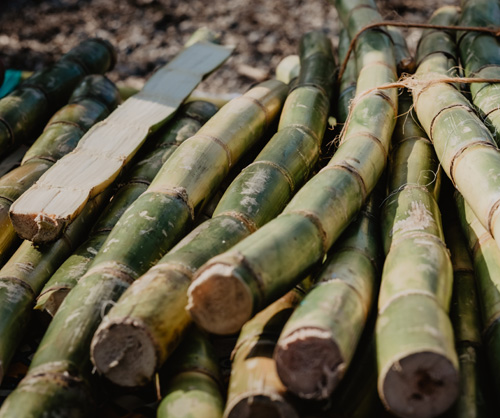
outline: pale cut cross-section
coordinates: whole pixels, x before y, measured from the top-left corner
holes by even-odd
[[[232,49],[207,42],[199,42],[182,51],[176,58],[156,72],[147,82],[141,91],[127,100],[103,121],[95,125],[81,140],[75,150],[58,161],[29,189],[11,206],[10,216],[16,232],[23,238],[38,243],[54,241],[81,211],[87,201],[103,191],[114,181],[124,167],[136,153],[150,133],[169,120],[182,103],[206,75],[218,68],[231,55]]]

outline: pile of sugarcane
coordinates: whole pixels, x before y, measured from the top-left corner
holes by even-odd
[[[0,407],[0,417],[72,417],[113,416],[110,399],[146,397],[147,417],[383,417],[494,417],[495,391],[500,389],[500,243],[500,82],[499,1],[463,0],[461,6],[438,8],[424,30],[413,58],[399,29],[392,26],[366,26],[383,21],[373,0],[334,0],[342,26],[336,55],[330,38],[320,31],[303,34],[297,56],[285,58],[276,70],[277,78],[261,82],[219,108],[220,101],[199,100],[192,92],[201,80],[226,61],[233,49],[216,44],[216,37],[208,31],[197,32],[176,57],[153,75],[139,92],[124,92],[103,75],[117,61],[112,45],[98,38],[82,42],[53,65],[26,79],[0,101],[0,374],[1,393],[10,392]],[[41,340],[26,370],[21,370],[16,360],[36,328]],[[491,27],[491,33],[467,28]],[[337,123],[334,133],[328,127],[334,117]],[[415,73],[400,80],[401,73]]]

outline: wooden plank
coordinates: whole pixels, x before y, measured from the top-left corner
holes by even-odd
[[[105,190],[115,179],[141,146],[148,135],[171,118],[180,105],[206,75],[216,69],[229,57],[232,49],[207,42],[198,42],[181,52],[176,58],[156,72],[147,82],[141,91],[128,99],[105,120],[97,124],[83,137],[75,150],[61,159],[40,178],[38,182],[22,195],[11,207],[10,216],[17,233],[23,238],[38,243],[50,242],[58,237],[62,231],[81,211],[88,200]]]

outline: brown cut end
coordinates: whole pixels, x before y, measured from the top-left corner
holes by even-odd
[[[405,57],[407,58],[403,58],[399,63],[398,61],[398,71],[401,73],[406,73],[413,74],[415,70],[416,64],[415,59],[412,57]]]
[[[431,352],[420,352],[411,354],[394,363],[385,376],[382,389],[381,397],[387,408],[396,415],[412,418],[429,418],[438,416],[447,410],[457,399],[459,392],[459,380],[458,371],[449,359],[442,354]]]
[[[250,288],[236,275],[233,267],[221,264],[214,264],[203,271],[190,286],[188,293],[189,299],[187,309],[195,322],[202,328],[211,333],[222,335],[234,334],[239,331],[245,322],[251,318],[253,310],[253,298]]]
[[[54,317],[57,311],[64,300],[69,293],[71,289],[67,288],[61,288],[51,292],[44,304],[43,311],[47,312],[51,317]]]
[[[274,353],[278,374],[282,382],[291,392],[305,399],[325,399],[329,397],[344,375],[346,366],[342,355],[330,332],[325,331],[315,328],[301,328],[293,332],[284,338],[279,340]]]
[[[51,242],[57,239],[62,232],[65,222],[51,217],[44,214],[30,214],[16,213],[11,210],[10,214],[10,218],[16,232],[21,238],[39,244]]]
[[[272,397],[268,395],[250,393],[236,403],[233,407],[229,406],[224,413],[224,418],[251,418],[255,417],[264,418],[300,418],[294,407],[284,399],[276,396]]]
[[[103,375],[115,384],[126,387],[136,387],[145,385],[153,378],[157,364],[157,357],[154,342],[144,325],[137,321],[123,319],[118,322],[109,322],[99,328],[94,336],[91,346],[91,355],[92,361],[99,373]]]

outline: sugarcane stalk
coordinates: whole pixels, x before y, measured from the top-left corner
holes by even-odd
[[[300,57],[297,55],[289,55],[283,59],[279,62],[276,68],[276,79],[288,84],[295,78],[299,76],[300,70]]]
[[[15,149],[0,161],[0,176],[3,176],[12,170],[20,165],[23,158],[28,148],[24,143]]]
[[[55,239],[80,211],[86,201],[107,188],[136,153],[150,133],[156,130],[170,119],[183,101],[202,80],[204,76],[215,70],[229,57],[231,50],[208,42],[198,42],[184,50],[173,60],[156,72],[147,82],[141,91],[128,99],[106,119],[95,126],[85,135],[72,153],[61,159],[12,205],[10,212],[11,220],[17,233],[23,238],[38,243],[50,242]],[[103,138],[107,139],[106,146],[102,146]]]
[[[86,273],[65,299],[53,319],[32,361],[29,373],[31,377],[46,371],[56,370],[52,373],[41,374],[41,379],[48,379],[47,385],[62,374],[83,382],[82,389],[86,386],[83,375],[89,368],[89,348],[92,336],[110,305],[118,299],[131,282],[153,266],[160,258],[185,232],[187,226],[204,202],[215,189],[229,169],[252,144],[256,141],[280,110],[287,91],[286,85],[277,81],[268,81],[258,85],[242,96],[228,103],[193,136],[180,145],[162,167],[147,190],[124,212],[94,259]],[[37,397],[38,406],[31,402],[28,389],[20,391],[19,398],[23,404],[11,403],[13,408],[21,408],[27,416],[34,409],[39,410],[44,401]],[[64,388],[51,386],[55,391],[48,391],[43,395],[48,399],[59,396],[62,403],[66,398]],[[73,402],[67,402],[62,408],[74,409]],[[126,353],[127,345],[119,348]]]
[[[338,109],[337,114],[339,124],[340,123],[345,123],[348,118],[350,102],[354,99],[356,91],[357,72],[355,55],[351,54],[349,58],[345,69],[339,84],[339,92],[337,104]],[[347,53],[350,43],[350,38],[347,29],[344,28],[340,31],[339,40],[338,52],[339,56],[339,62],[343,62]]]
[[[360,209],[377,182],[385,166],[387,153],[397,110],[396,90],[377,91],[377,86],[397,79],[391,41],[385,32],[369,30],[362,34],[356,52],[357,64],[360,72],[357,85],[357,95],[339,147],[327,166],[302,187],[287,206],[282,214],[228,251],[208,261],[197,273],[189,289],[189,311],[199,325],[208,331],[220,334],[236,333],[252,315],[291,289],[305,273],[321,259]],[[381,19],[372,1],[349,2],[337,1],[336,5],[340,15],[352,36],[367,24]]]
[[[53,316],[66,296],[82,277],[109,234],[123,213],[148,187],[162,166],[181,143],[195,134],[201,127],[218,110],[215,106],[206,102],[191,102],[181,108],[173,121],[148,140],[148,146],[141,152],[129,173],[124,177],[113,198],[93,228],[89,236],[52,276],[40,293],[35,308],[42,310]]]
[[[456,348],[459,360],[460,372],[460,394],[458,400],[453,409],[453,416],[462,418],[476,418],[488,416],[485,403],[484,388],[485,376],[482,369],[484,367],[482,347],[481,326],[478,300],[476,293],[476,281],[472,261],[468,251],[464,236],[460,230],[459,221],[454,209],[447,200],[446,208],[448,216],[443,220],[445,235],[450,251],[454,274],[454,280],[450,316],[454,330]]]
[[[453,85],[435,81],[443,77],[455,73],[456,60],[452,59],[455,48],[453,35],[442,31],[432,31],[420,42],[417,52],[419,66],[416,73],[417,80],[433,81],[435,82],[422,89],[414,89],[414,104],[418,118],[434,145],[437,155],[444,170],[454,185],[462,194],[484,227],[494,236],[500,237],[500,219],[497,215],[500,208],[500,153],[490,132],[481,121],[468,101]],[[452,14],[452,10],[446,8],[445,11],[437,13],[431,22],[440,22],[439,16],[447,13]]]
[[[482,331],[488,366],[495,391],[500,389],[500,363],[497,355],[500,344],[499,320],[500,316],[500,250],[491,236],[481,224],[476,216],[461,194],[455,192],[455,199],[461,226],[467,240],[467,244],[473,260],[475,274],[476,278],[477,294],[482,322]]]
[[[264,416],[298,417],[299,415],[291,397],[278,376],[275,363],[272,356],[278,338],[284,324],[304,295],[300,289],[294,289],[260,312],[243,326],[237,342],[232,354],[232,368],[228,391],[228,397],[224,413],[224,418],[237,418]]]
[[[377,380],[376,347],[372,325],[372,331],[367,333],[368,341],[361,340],[358,346],[358,350],[345,377],[333,394],[331,404],[328,409],[329,416],[336,418],[367,418],[376,416],[380,416],[383,409],[377,393]]]
[[[9,218],[9,211],[12,204],[30,187],[58,160],[73,150],[84,133],[92,127],[92,125],[105,118],[120,102],[118,91],[114,84],[102,75],[92,75],[84,78],[73,92],[68,104],[54,114],[40,136],[28,150],[25,154],[19,167],[0,178],[0,265],[6,260],[19,240]]]
[[[368,204],[334,247],[317,278],[315,286],[306,296],[287,322],[279,339],[274,353],[278,374],[288,390],[303,398],[310,399],[325,399],[329,397],[343,377],[350,363],[372,307],[379,272],[378,257],[381,249],[378,225],[378,203],[375,196],[371,196]]]
[[[74,246],[83,236],[105,200],[107,194],[102,194],[89,203],[72,227],[65,232],[64,236],[49,246],[43,247],[34,247],[30,241],[25,241],[0,271],[0,333],[1,337],[0,342],[0,382],[27,328],[33,304],[44,283],[71,252]]]
[[[413,73],[415,69],[416,64],[413,56],[409,51],[405,38],[398,27],[388,26],[387,30],[390,35],[393,42],[394,50],[398,71],[399,74],[406,73]]]
[[[160,260],[158,264],[137,280],[110,311],[96,333],[92,345],[92,358],[98,371],[117,384],[125,386],[135,386],[147,383],[177,345],[190,319],[185,309],[187,302],[187,290],[195,270],[212,257],[228,249],[279,214],[296,190],[302,185],[318,160],[322,138],[326,127],[333,70],[333,59],[330,40],[318,31],[304,35],[301,41],[301,71],[296,85],[286,100],[277,132],[251,165],[245,168],[231,184],[219,203],[211,220],[203,223]],[[116,348],[125,341],[135,341],[127,351],[118,358]],[[135,352],[135,347],[141,347],[141,353]]]
[[[500,78],[500,43],[496,37],[483,33],[470,31],[457,33],[457,42],[466,77],[489,78]],[[500,143],[500,114],[498,104],[500,97],[500,83],[471,83],[470,88],[473,103],[478,109],[486,124],[491,130],[498,146]],[[500,20],[500,6],[497,1],[483,0],[461,0],[461,14],[459,24],[463,26],[474,26],[479,27],[488,26],[497,27]]]
[[[73,90],[86,74],[104,73],[113,67],[116,60],[116,52],[108,41],[96,38],[84,41],[66,54],[52,66],[34,74],[9,95],[0,100],[0,155],[4,155],[11,147],[25,141],[35,134],[49,118],[52,113],[65,104]]]
[[[413,417],[434,417],[446,411],[456,399],[459,392],[458,361],[454,346],[452,327],[448,315],[453,279],[453,273],[449,254],[444,241],[439,208],[436,200],[439,193],[439,163],[434,153],[433,147],[415,121],[413,114],[399,117],[399,126],[395,133],[395,147],[391,154],[388,194],[382,210],[382,234],[386,253],[378,304],[378,316],[376,330],[379,396],[387,409],[396,416]],[[404,114],[409,111],[411,102],[408,96],[401,96],[400,105]]]
[[[224,398],[220,373],[216,355],[206,335],[193,326],[183,342],[166,365],[168,379],[166,391],[157,411],[157,418],[188,418],[192,417],[215,418],[222,417],[224,406]]]

